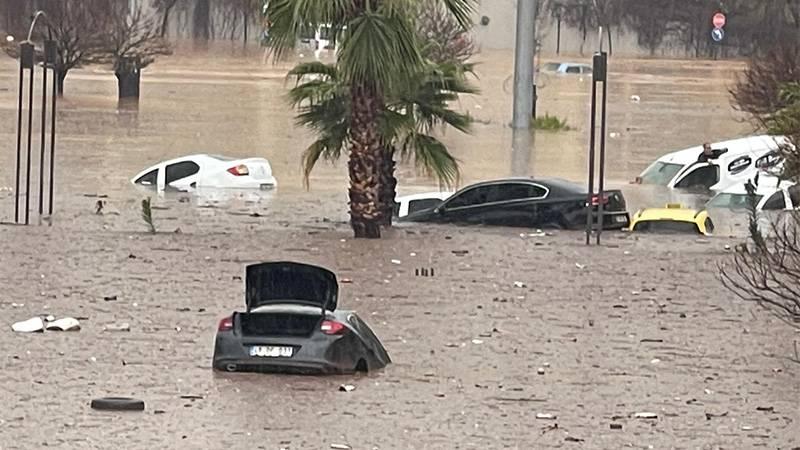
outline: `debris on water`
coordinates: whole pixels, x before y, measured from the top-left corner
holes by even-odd
[[[575,263],[576,268],[581,269],[581,270],[585,268],[586,266],[582,264],[578,263]]]
[[[343,444],[331,444],[330,447],[331,449],[342,450],[351,450],[351,448],[349,445]]]
[[[52,315],[46,315],[43,320],[46,322],[52,322],[56,320],[54,316]],[[46,306],[45,309],[47,308]]]
[[[751,426],[743,426],[740,428],[744,431],[751,431],[755,429]]]
[[[657,419],[658,415],[656,413],[648,412],[639,412],[634,414],[634,418],[638,419],[649,420]]]
[[[770,412],[770,413],[774,412],[774,407],[770,406],[768,407],[757,407],[756,409],[757,411]]]
[[[65,317],[60,319],[51,321],[46,325],[46,330],[65,331],[79,331],[81,327],[79,322],[77,319],[70,317]]]
[[[457,256],[464,256],[468,254],[470,252],[467,250],[452,250],[451,253]]]
[[[615,139],[619,137],[620,135],[620,133],[615,132],[611,132],[609,135],[610,138]]]
[[[545,369],[543,367],[539,367],[537,370],[537,373],[540,375],[544,375],[545,373]]]
[[[483,344],[483,341],[478,339],[474,339],[473,338],[472,343],[478,345]]]
[[[705,391],[704,392],[708,395],[712,395],[713,393],[713,391],[707,388],[703,390]]]
[[[104,296],[103,299],[105,301],[116,301],[118,298],[117,294],[112,296]]]
[[[710,413],[705,413],[706,419],[706,420],[710,420],[713,418],[719,418],[728,416],[728,412],[727,411],[725,412],[720,414]]]
[[[44,322],[41,317],[36,316],[30,319],[12,324],[12,330],[15,332],[25,333],[38,332],[43,332],[45,327]]]
[[[637,104],[641,102],[641,97],[638,95],[631,95],[630,100],[632,103],[636,103]]]
[[[346,284],[350,284],[354,281],[352,279],[348,278],[342,278],[340,281],[341,283]]]
[[[525,288],[526,286],[526,284],[520,281],[515,281],[514,283],[514,287],[519,288]]]
[[[550,367],[550,363],[549,362],[545,362],[544,364],[543,362],[543,366],[546,368],[549,368]]]
[[[130,324],[128,323],[122,323],[118,324],[113,324],[107,325],[104,327],[104,331],[113,332],[129,332],[130,330]]]
[[[416,256],[416,253],[415,252],[411,252],[409,255],[409,256],[414,257]]]
[[[651,364],[657,364],[661,362],[661,360],[657,358],[655,358],[650,361]]]
[[[190,394],[186,394],[188,395],[181,395],[180,397],[181,399],[194,400],[201,400],[205,398],[204,396],[200,395]]]
[[[558,418],[555,415],[546,413],[537,413],[536,415],[536,419],[543,420],[554,420]]]
[[[12,303],[11,306],[15,308],[20,307],[24,307],[24,304]]]
[[[610,425],[610,429],[615,430],[621,430],[623,429],[623,425],[621,424],[615,423],[611,423]]]
[[[730,245],[726,245],[728,244],[724,245],[724,249],[726,250],[730,250],[731,249]]]
[[[584,442],[585,440],[583,439],[570,436],[565,437],[565,441],[570,442]]]
[[[392,264],[399,265],[403,263],[401,261],[396,259],[392,259],[391,262]]]
[[[339,391],[344,392],[350,392],[355,390],[357,388],[353,385],[343,384],[339,386]]]

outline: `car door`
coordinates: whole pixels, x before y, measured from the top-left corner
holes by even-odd
[[[495,189],[489,193],[489,202],[484,209],[484,223],[492,225],[505,226],[530,227],[534,226],[538,223],[539,209],[538,201],[546,196],[547,190],[539,185],[527,182],[506,182],[495,185]]]
[[[166,187],[181,190],[187,190],[191,188],[197,180],[197,176],[200,170],[200,166],[195,161],[182,161],[166,165],[165,171],[165,178],[164,183]]]
[[[707,190],[712,186],[718,183],[720,178],[720,169],[718,165],[709,163],[697,163],[684,172],[675,184],[674,188],[693,189],[703,189]]]

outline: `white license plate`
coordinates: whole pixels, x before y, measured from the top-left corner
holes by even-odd
[[[627,221],[627,218],[624,216],[617,216],[616,218],[615,216],[615,221],[619,223],[623,223]]]
[[[281,357],[288,358],[293,356],[293,347],[277,346],[250,346],[250,357],[264,357],[279,358]]]

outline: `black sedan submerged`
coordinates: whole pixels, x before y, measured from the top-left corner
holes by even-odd
[[[370,328],[352,311],[337,311],[338,283],[333,273],[321,267],[291,262],[268,262],[249,266],[246,270],[246,312],[236,312],[219,323],[213,358],[213,368],[224,372],[247,371],[301,373],[348,373],[380,369],[391,362],[387,352]]]
[[[587,220],[586,214],[587,194],[586,187],[561,179],[510,178],[483,182],[467,186],[434,207],[410,214],[399,220],[414,222],[429,222],[569,229],[577,229],[585,227]],[[603,202],[603,229],[623,229],[629,225],[630,219],[623,194],[618,190],[609,190],[600,195],[594,196],[592,200],[593,218],[595,223],[599,204]]]

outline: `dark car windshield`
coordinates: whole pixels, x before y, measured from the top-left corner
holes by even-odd
[[[683,167],[683,165],[671,163],[657,162],[648,169],[641,175],[642,184],[651,184],[667,186],[669,183],[678,173]]]
[[[654,220],[650,221],[643,221],[637,222],[632,231],[640,232],[663,233],[674,234],[681,233],[701,233],[696,223],[692,222],[665,220]]]

